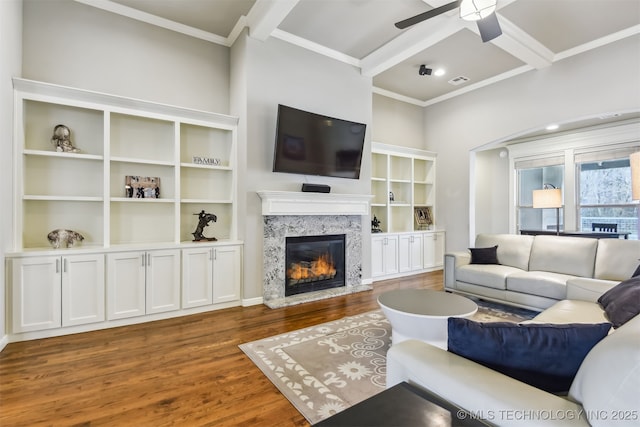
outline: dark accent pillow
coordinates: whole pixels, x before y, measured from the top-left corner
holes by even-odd
[[[600,296],[598,302],[615,328],[619,327],[640,313],[640,276],[636,276],[621,282]]]
[[[607,335],[611,327],[610,323],[592,324],[520,324],[508,322],[477,322],[467,319],[450,317],[448,321],[448,351],[454,353],[533,386],[552,393],[567,393],[581,363],[591,348]]]
[[[498,246],[483,248],[468,248],[471,252],[471,264],[499,264],[497,257],[497,250]]]

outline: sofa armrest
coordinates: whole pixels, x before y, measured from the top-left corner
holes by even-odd
[[[567,281],[567,294],[566,299],[571,300],[578,300],[596,303],[600,296],[620,282],[587,278],[574,278]]]
[[[406,381],[431,392],[478,417],[500,426],[589,426],[579,404],[536,388],[514,379],[447,351],[417,340],[407,340],[392,346],[387,355],[387,387]],[[560,414],[561,416],[538,419],[535,414]]]
[[[471,256],[469,252],[457,251],[459,252],[450,252],[445,254],[444,259],[444,284],[445,288],[454,289],[456,280],[455,275],[455,269],[460,266],[465,265],[470,263]]]

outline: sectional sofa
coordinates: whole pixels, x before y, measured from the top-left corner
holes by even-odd
[[[577,287],[586,286],[600,294],[612,286],[630,277],[638,266],[640,255],[640,240],[606,239],[540,235],[536,236],[509,234],[478,234],[474,247],[464,251],[446,253],[444,263],[444,290],[538,310],[546,309],[558,301],[567,299],[567,284],[572,281]],[[487,250],[493,248],[496,253],[497,263],[487,263],[486,257],[473,264],[472,253],[480,248]]]
[[[470,253],[449,254],[446,276],[448,289],[524,306],[537,307],[549,306],[531,320],[517,325],[490,326],[464,319],[449,319],[449,351],[418,340],[407,340],[392,346],[387,355],[387,388],[405,381],[429,391],[491,425],[504,426],[544,426],[619,427],[640,426],[640,279],[637,275],[640,256],[640,241],[600,240],[551,236],[479,235],[476,241],[477,247],[497,247],[496,255],[501,264],[470,264]],[[451,351],[453,329],[462,322],[484,327],[492,333],[502,327],[537,332],[536,328],[567,332],[569,344],[549,337],[546,333],[526,335],[517,349],[502,334],[495,339],[489,333],[475,340],[463,341],[464,346],[493,347],[507,358],[519,355],[534,360],[543,352],[554,361],[566,358],[576,341],[581,341],[581,330],[600,327],[602,334],[575,362],[575,370],[568,378],[565,393],[549,391],[502,370],[493,368],[486,363]],[[617,320],[620,307],[611,304],[615,297],[626,305],[623,322]]]

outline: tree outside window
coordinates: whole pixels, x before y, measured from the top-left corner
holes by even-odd
[[[625,157],[618,159],[579,163],[577,163],[579,187],[579,200],[578,213],[579,229],[585,231],[592,231],[592,223],[616,224],[618,232],[630,232],[629,239],[638,239],[638,204],[633,202],[631,196],[631,175],[629,157]]]

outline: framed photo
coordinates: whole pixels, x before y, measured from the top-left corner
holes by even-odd
[[[431,207],[415,207],[414,212],[416,223],[420,226],[429,226],[433,224],[433,217]]]
[[[156,199],[160,198],[160,177],[125,176],[125,197],[130,198],[141,198]]]

